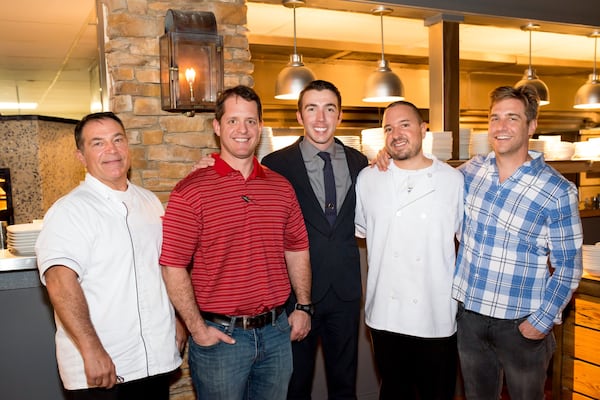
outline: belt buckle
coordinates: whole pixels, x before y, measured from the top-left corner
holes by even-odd
[[[248,316],[243,316],[242,319],[242,327],[244,330],[251,329],[250,327],[252,319],[252,317]]]

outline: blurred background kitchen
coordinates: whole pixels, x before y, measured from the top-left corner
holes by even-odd
[[[158,37],[164,34],[166,10],[213,11],[224,42],[224,86],[243,84],[254,86],[264,102],[265,129],[260,152],[283,146],[301,132],[295,118],[295,101],[275,99],[275,79],[289,61],[295,45],[305,64],[317,78],[332,81],[340,88],[343,98],[344,120],[338,134],[343,140],[368,154],[376,141],[384,102],[364,103],[365,82],[384,56],[393,72],[402,80],[405,98],[418,106],[430,124],[429,146],[435,154],[455,165],[473,154],[488,151],[486,140],[488,93],[498,85],[515,85],[532,68],[548,89],[549,103],[540,108],[539,128],[531,147],[544,151],[555,167],[579,186],[586,245],[600,241],[600,216],[598,197],[600,190],[600,108],[574,109],[576,93],[596,71],[596,31],[600,31],[600,7],[588,0],[505,0],[501,2],[422,0],[371,1],[361,0],[165,1],[143,0],[26,0],[0,3],[0,219],[12,224],[25,224],[41,218],[53,202],[78,184],[85,172],[74,157],[73,128],[78,119],[91,111],[112,110],[124,120],[133,151],[132,181],[153,191],[165,202],[174,184],[189,171],[196,159],[217,149],[211,125],[212,113],[199,112],[192,117],[161,110]],[[10,266],[0,271],[0,318],[3,322],[0,350],[4,360],[0,367],[6,378],[0,384],[0,398],[61,398],[54,363],[51,316],[30,261],[23,271]],[[575,352],[575,327],[558,338],[568,343],[557,351],[549,397],[559,398],[600,398],[600,336],[598,326],[583,329],[587,357]],[[376,399],[377,390],[367,337],[361,343],[361,371],[358,384],[361,399]],[[193,398],[183,371],[183,378],[172,386],[173,399]],[[36,367],[21,365],[23,345],[40,361]],[[322,370],[317,371],[314,399],[324,398]],[[600,297],[600,290],[591,279],[583,296]],[[380,17],[371,10],[383,4],[390,12]],[[594,311],[592,321],[600,319],[600,307]],[[22,397],[25,390],[37,390],[34,395]],[[3,306],[23,302],[23,308]]]

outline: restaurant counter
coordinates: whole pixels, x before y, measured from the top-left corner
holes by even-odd
[[[563,324],[555,326],[554,333],[556,337],[557,345],[553,363],[553,400],[574,399],[600,399],[600,277],[584,274],[579,286],[563,316]]]
[[[55,326],[52,309],[45,288],[41,285],[36,265],[35,257],[15,257],[6,250],[0,250],[0,361],[0,370],[2,374],[0,381],[0,397],[8,400],[17,399],[60,400],[64,399],[62,385],[58,373],[55,355]]]

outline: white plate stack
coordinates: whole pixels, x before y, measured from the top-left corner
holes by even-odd
[[[574,143],[561,141],[547,141],[546,143],[544,155],[545,160],[552,161],[560,161],[571,160],[571,159],[575,152],[575,147]]]
[[[600,140],[591,140],[580,142],[574,142],[575,148],[573,156],[573,159],[592,160],[600,158]]]
[[[259,145],[257,147],[256,151],[256,155],[259,161],[266,155],[274,151],[273,138],[273,132],[271,127],[263,127],[261,134]]]
[[[383,132],[383,128],[379,127],[379,128],[366,129],[361,131],[362,152],[369,159],[367,160],[372,160],[376,158],[377,154],[385,145],[385,136]]]
[[[424,153],[434,154],[438,159],[444,161],[449,160],[452,156],[452,131],[432,132],[428,131],[423,142],[423,149]]]
[[[35,244],[42,227],[42,223],[36,222],[34,223],[9,225],[7,228],[7,246],[9,251],[13,254],[19,256],[35,256]]]
[[[590,275],[596,276],[600,276],[600,241],[594,245],[583,245],[582,249],[582,256],[583,266],[584,272]]]
[[[335,137],[341,141],[346,146],[354,148],[356,150],[361,151],[361,141],[359,136],[351,135],[336,135]]]
[[[469,148],[472,129],[468,128],[460,128],[459,133],[459,159],[464,160],[469,159],[470,154],[469,152]]]
[[[485,156],[491,151],[491,147],[489,143],[488,136],[488,131],[478,131],[476,132],[472,132],[470,136],[469,151],[470,157],[477,155],[481,155]]]

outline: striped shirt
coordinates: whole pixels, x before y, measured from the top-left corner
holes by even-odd
[[[163,221],[163,241],[160,265],[184,268],[192,265],[191,278],[198,306],[203,311],[232,315],[255,315],[285,303],[290,293],[290,284],[283,251],[302,251],[308,249],[308,240],[302,214],[293,189],[286,179],[274,172],[261,166],[255,158],[251,176],[246,179],[215,154],[216,164],[212,167],[196,170],[177,184],[171,194]]]
[[[561,313],[577,287],[582,274],[582,229],[578,209],[578,196],[576,187],[544,162],[540,153],[530,152],[533,159],[520,167],[509,179],[500,184],[493,151],[486,157],[478,156],[459,167],[465,178],[465,216],[453,288],[453,297],[464,304],[466,309],[494,318],[513,319],[529,316],[528,320],[539,332],[548,333],[554,324],[561,322]],[[554,271],[550,272],[549,263]]]

